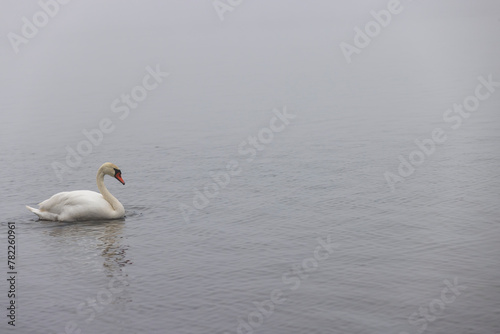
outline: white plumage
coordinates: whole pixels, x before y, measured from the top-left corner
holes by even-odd
[[[105,163],[98,169],[96,180],[100,193],[88,190],[82,190],[67,192],[61,192],[54,195],[50,198],[40,203],[38,209],[27,206],[29,210],[37,215],[41,220],[64,221],[74,221],[103,219],[115,219],[124,217],[124,206],[109,192],[104,184],[104,175],[109,175],[114,177],[123,184],[126,184],[121,177],[121,171],[117,166],[111,163]]]

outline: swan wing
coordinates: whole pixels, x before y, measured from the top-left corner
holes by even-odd
[[[93,191],[85,190],[78,190],[80,191],[62,192],[58,193],[54,195],[48,199],[38,204],[41,211],[48,211],[57,214],[61,214],[68,206],[71,207],[83,205],[99,205],[100,201],[104,200],[101,194]]]
[[[119,218],[116,211],[111,207],[110,203],[105,200],[101,194],[93,191],[85,190],[78,190],[80,191],[61,192],[54,195],[50,198],[40,203],[39,204],[39,209],[28,208],[42,219],[51,220],[68,221],[97,219],[104,219]]]

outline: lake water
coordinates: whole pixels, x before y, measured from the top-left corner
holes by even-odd
[[[167,5],[128,5],[120,17],[111,14],[118,10],[108,3],[102,11],[92,4],[68,3],[16,56],[6,38],[1,47],[8,56],[1,66],[1,170],[3,214],[0,229],[3,263],[7,263],[7,222],[16,222],[16,333],[375,333],[500,333],[499,206],[500,85],[483,82],[500,82],[499,43],[500,18],[487,9],[499,6],[487,1],[463,14],[460,5],[446,14],[433,9],[434,4],[404,3],[404,10],[348,64],[338,44],[353,41],[353,28],[371,21],[370,11],[385,8],[386,2],[345,9],[325,2],[311,8],[298,2],[285,6],[244,3],[221,21],[210,3],[194,9],[188,4]],[[126,208],[126,219],[113,221],[63,222],[40,221],[26,209],[62,190],[97,189],[94,178],[98,167],[108,160],[120,166],[126,186],[108,177],[104,183]],[[4,33],[20,30],[22,16],[31,17],[38,7],[13,8]],[[448,109],[465,102],[479,101],[473,112],[446,114]],[[121,101],[122,94],[144,94],[148,96],[132,107]],[[0,293],[3,313],[7,314],[9,286],[4,278]],[[150,90],[136,89],[148,74]],[[2,313],[1,332],[12,329]],[[94,145],[82,132],[94,133]],[[77,152],[71,159],[66,163],[68,149]],[[154,79],[150,72],[169,72]],[[416,139],[428,146],[419,149]],[[56,174],[54,166],[65,168]]]

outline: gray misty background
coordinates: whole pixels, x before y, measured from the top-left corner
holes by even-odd
[[[500,233],[499,204],[500,87],[454,131],[443,119],[444,112],[474,93],[480,75],[500,82],[500,1],[401,1],[402,11],[348,63],[341,51],[340,43],[354,44],[354,29],[374,20],[370,12],[386,9],[389,1],[300,1],[296,0],[244,1],[220,19],[211,1],[72,1],[60,7],[56,15],[15,53],[7,36],[11,32],[21,35],[22,17],[30,19],[41,10],[37,1],[1,1],[0,19],[0,141],[2,198],[1,245],[7,240],[7,221],[16,222],[18,246],[17,333],[424,333],[499,333],[500,299],[498,262]],[[108,189],[126,206],[126,220],[107,222],[59,223],[38,221],[23,205],[33,205],[62,190],[95,189],[95,171],[106,160],[121,167],[126,186],[107,178]],[[391,190],[383,173],[398,174],[399,160],[418,148],[413,141],[431,138],[434,128],[443,128],[448,139]],[[124,120],[110,108],[114,100],[141,84],[149,66],[170,73]],[[267,126],[277,110],[285,109],[296,117],[250,162],[238,151],[241,143]],[[103,118],[109,118],[114,126],[76,167],[68,167],[60,178],[52,169],[55,162],[66,166],[67,147],[74,150],[85,137],[81,131],[96,129]],[[195,209],[194,197],[235,159],[243,170],[202,209]],[[330,238],[338,247],[307,274],[289,270],[312,257],[319,240]],[[268,300],[273,289],[280,289],[287,300],[266,313],[253,304]],[[450,303],[441,301],[441,291],[456,279],[461,288]],[[127,282],[106,301],[101,298],[116,277]],[[2,310],[6,304],[7,283],[0,283]],[[188,221],[181,208],[191,207]],[[9,328],[3,314],[2,329]]]

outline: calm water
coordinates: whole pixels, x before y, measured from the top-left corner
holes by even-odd
[[[58,21],[24,47],[2,79],[1,152],[2,209],[1,243],[6,246],[8,221],[17,223],[17,333],[334,333],[500,333],[499,204],[500,86],[455,130],[442,118],[445,111],[474,93],[480,75],[500,81],[498,30],[500,23],[496,17],[429,19],[405,11],[348,65],[338,48],[341,41],[352,41],[352,27],[366,23],[371,7],[352,10],[353,21],[330,22],[319,7],[312,12],[314,24],[297,27],[285,20],[280,25],[264,14],[261,27],[236,20],[239,13],[257,11],[248,3],[234,11],[233,21],[213,22],[177,33],[144,27],[132,29],[127,40],[118,29],[100,35],[90,28],[72,38],[61,31],[66,23],[70,34],[78,24]],[[124,220],[69,223],[39,221],[25,209],[60,191],[84,189],[97,190],[94,173],[107,160],[119,165],[127,185],[106,177],[107,188],[125,205],[126,216]],[[417,140],[431,139],[434,128],[441,128],[448,138],[392,191],[383,175],[388,171],[398,175],[399,154],[408,160]],[[122,120],[108,105],[141,83],[148,67],[157,66],[171,74]],[[85,130],[96,129],[103,118],[109,118],[114,126],[81,162],[58,178],[51,163],[65,164],[66,146],[76,150]],[[280,132],[262,134],[265,142],[249,162],[248,137],[258,135],[275,117],[274,109],[294,115]],[[219,176],[224,188],[214,186],[212,177],[231,170],[232,176]],[[215,194],[205,202],[196,195],[205,188]],[[1,301],[5,313],[7,284],[2,282]],[[216,13],[207,5],[205,14],[218,21]],[[2,331],[10,327],[2,314]]]

